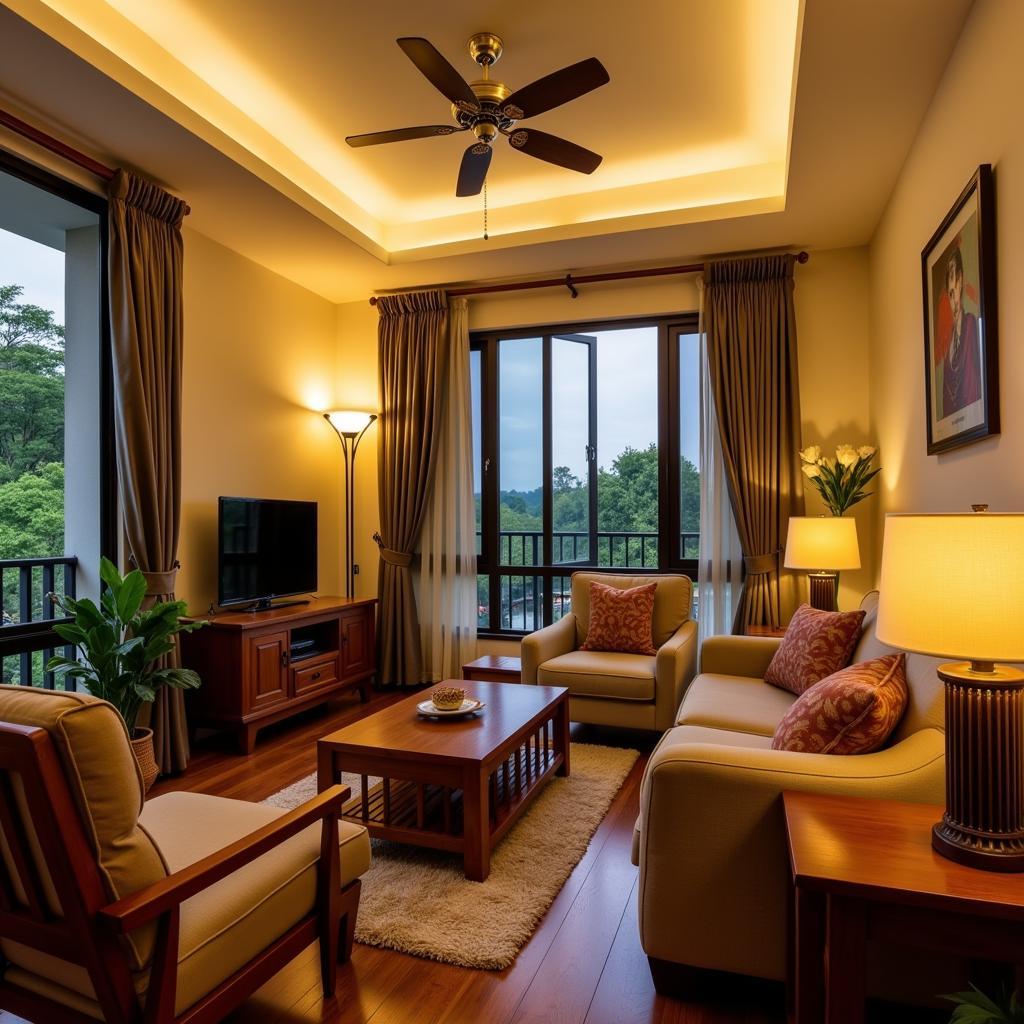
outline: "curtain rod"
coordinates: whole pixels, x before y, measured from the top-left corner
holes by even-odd
[[[0,124],[51,152],[106,181],[111,180],[116,173],[114,169],[103,164],[0,108]]]
[[[567,273],[564,278],[552,278],[510,283],[474,286],[458,289],[445,289],[447,295],[453,297],[562,286],[568,288],[572,298],[578,298],[576,285],[616,280],[663,276],[702,272],[705,266],[704,262],[636,270],[590,274],[577,277]],[[798,263],[804,264],[811,258],[805,250],[792,254]],[[378,296],[371,296],[369,300],[371,306],[377,305]]]

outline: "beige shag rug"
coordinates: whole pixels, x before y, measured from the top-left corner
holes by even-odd
[[[571,746],[570,777],[552,779],[492,854],[490,876],[482,884],[465,879],[460,856],[374,839],[371,868],[365,873],[355,938],[360,942],[472,968],[503,969],[513,962],[579,860],[638,756],[638,751],[575,742]],[[316,777],[311,775],[263,801],[289,810],[316,794]],[[342,781],[356,794],[360,789],[360,777],[345,774]]]

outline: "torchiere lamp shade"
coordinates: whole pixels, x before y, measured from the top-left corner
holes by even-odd
[[[829,516],[813,517],[790,517],[784,561],[785,568],[808,570],[810,605],[815,608],[830,611],[837,608],[838,571],[861,568],[856,523],[852,518]]]
[[[877,635],[882,642],[908,651],[963,660],[939,666],[938,673],[945,685],[946,765],[946,812],[933,831],[934,850],[961,863],[988,870],[1024,871],[1024,672],[1000,662],[1024,661],[1024,514],[988,514],[981,505],[975,514],[891,514],[886,516],[881,569]]]
[[[345,410],[333,410],[324,414],[339,434],[355,435],[360,433],[376,418],[375,414],[361,411]]]

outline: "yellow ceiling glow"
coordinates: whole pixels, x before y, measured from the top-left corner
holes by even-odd
[[[252,5],[242,0],[12,0],[8,6],[131,90],[383,259],[401,261],[404,252],[480,245],[482,198],[457,199],[452,193],[466,134],[355,150],[343,143],[346,134],[449,121],[448,106],[393,43],[397,35],[425,34],[469,81],[477,76],[463,43],[481,28],[477,3],[456,0],[434,8],[426,20],[419,0],[392,0],[386,5]],[[777,209],[784,204],[803,0],[646,1],[624,22],[617,0],[594,0],[589,11],[607,4],[609,17],[578,19],[567,6],[525,1],[517,16],[526,28],[494,25],[505,39],[505,53],[491,75],[516,87],[588,55],[600,57],[612,81],[593,93],[523,124],[569,138],[606,156],[594,175],[580,175],[533,160],[498,140],[487,182],[496,233],[507,243],[528,232],[532,240],[593,234],[596,224],[627,231],[653,215],[663,224],[714,218],[732,204],[751,203]]]

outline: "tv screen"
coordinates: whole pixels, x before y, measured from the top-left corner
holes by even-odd
[[[255,601],[268,602],[271,598],[314,592],[317,588],[317,502],[221,497],[219,501],[219,572],[218,603],[224,605]]]

